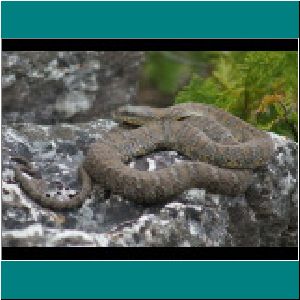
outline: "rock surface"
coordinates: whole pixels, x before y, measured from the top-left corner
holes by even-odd
[[[144,52],[130,51],[63,51],[59,52],[53,51],[2,51],[2,99],[3,123],[8,124],[15,122],[34,122],[40,124],[54,124],[61,121],[76,122],[109,116],[110,111],[117,106],[134,102],[136,94],[140,66],[144,59]]]
[[[109,119],[100,119],[87,123],[44,125],[26,124],[2,125],[2,206],[3,220],[2,224],[3,246],[185,246],[297,246],[298,211],[297,170],[298,145],[283,137],[271,133],[276,150],[272,160],[266,168],[255,171],[255,180],[244,196],[234,197],[210,194],[200,189],[189,190],[164,205],[144,206],[129,202],[117,195],[113,195],[103,190],[100,186],[94,185],[92,196],[78,209],[62,213],[58,213],[42,208],[26,196],[14,180],[12,156],[21,155],[32,161],[43,177],[49,184],[49,194],[59,193],[63,197],[74,193],[80,187],[76,178],[76,171],[85,154],[89,144],[102,137],[104,133],[118,125]],[[170,165],[186,158],[173,151],[165,151],[152,154],[132,162],[131,167],[150,171]]]

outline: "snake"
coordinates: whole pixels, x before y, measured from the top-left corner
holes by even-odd
[[[110,132],[103,138],[91,144],[83,161],[79,167],[78,172],[81,183],[81,190],[73,197],[63,201],[45,193],[45,182],[41,179],[25,176],[24,172],[30,173],[29,163],[17,164],[15,170],[16,179],[27,194],[43,207],[55,210],[69,209],[81,206],[87,197],[91,194],[93,182],[100,184],[104,188],[129,200],[142,204],[150,204],[163,203],[191,188],[201,188],[211,193],[233,196],[243,195],[253,181],[253,171],[266,165],[272,156],[274,148],[270,135],[265,131],[259,129],[223,110],[212,105],[200,103],[183,103],[164,108],[157,108],[146,106],[125,105],[116,109],[113,114],[113,119],[122,125],[131,125],[131,129],[118,130]],[[143,171],[132,168],[129,163],[134,159],[160,150],[175,150],[189,159],[158,170],[150,171]]]

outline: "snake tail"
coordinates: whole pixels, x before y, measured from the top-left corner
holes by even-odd
[[[78,168],[78,173],[82,186],[81,191],[77,194],[67,200],[63,201],[51,196],[46,194],[44,190],[45,184],[44,180],[28,177],[23,174],[21,167],[17,165],[15,168],[15,173],[16,179],[20,184],[24,191],[39,204],[43,207],[58,211],[67,209],[76,208],[82,205],[86,198],[90,195],[92,188],[92,184],[91,179],[83,167]]]

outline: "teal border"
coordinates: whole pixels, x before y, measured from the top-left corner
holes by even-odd
[[[124,1],[102,2],[81,1],[75,2],[60,1],[56,2],[46,1],[2,1],[2,38],[299,38],[299,3],[295,1],[217,1],[212,2],[204,1],[198,2],[184,1],[172,2],[162,1],[158,2]]]
[[[93,261],[62,262],[30,261],[3,261],[2,266],[2,299],[34,298],[72,298],[77,299],[82,298],[124,298],[128,299],[147,298],[171,298],[176,299],[183,298],[225,298],[229,299],[248,298],[297,299],[299,294],[299,263],[294,261],[282,262],[263,261],[245,262],[240,261],[232,262],[211,262],[199,261],[195,262],[141,261],[121,261],[117,262]]]
[[[39,298],[175,298],[274,298],[297,299],[299,294],[299,262],[134,262],[56,262],[31,262],[1,261],[2,277],[2,299]],[[299,2],[262,2],[169,2],[15,2],[2,1],[2,38],[299,38]]]

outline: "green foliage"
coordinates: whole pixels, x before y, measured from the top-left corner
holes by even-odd
[[[144,76],[149,79],[150,83],[164,93],[170,94],[175,92],[179,82],[181,76],[185,71],[185,66],[181,64],[165,58],[160,52],[150,52],[148,55],[148,63],[145,64],[144,71]]]
[[[201,73],[207,65],[207,61],[212,61],[218,57],[218,52],[208,52],[210,51],[202,52],[178,51],[179,52],[163,51],[151,52],[146,52],[146,61],[144,66],[142,84],[143,85],[149,84],[154,88],[165,94],[174,95],[178,90],[181,87],[188,81],[192,72]]]
[[[250,51],[248,52],[218,52],[218,58],[211,61],[213,66],[213,70],[210,75],[205,77],[194,74],[189,84],[178,93],[175,100],[176,103],[189,102],[196,102],[213,104],[261,128],[291,137],[297,140],[298,133],[297,130],[298,125],[297,104],[298,93],[297,86],[297,52],[265,51]]]

